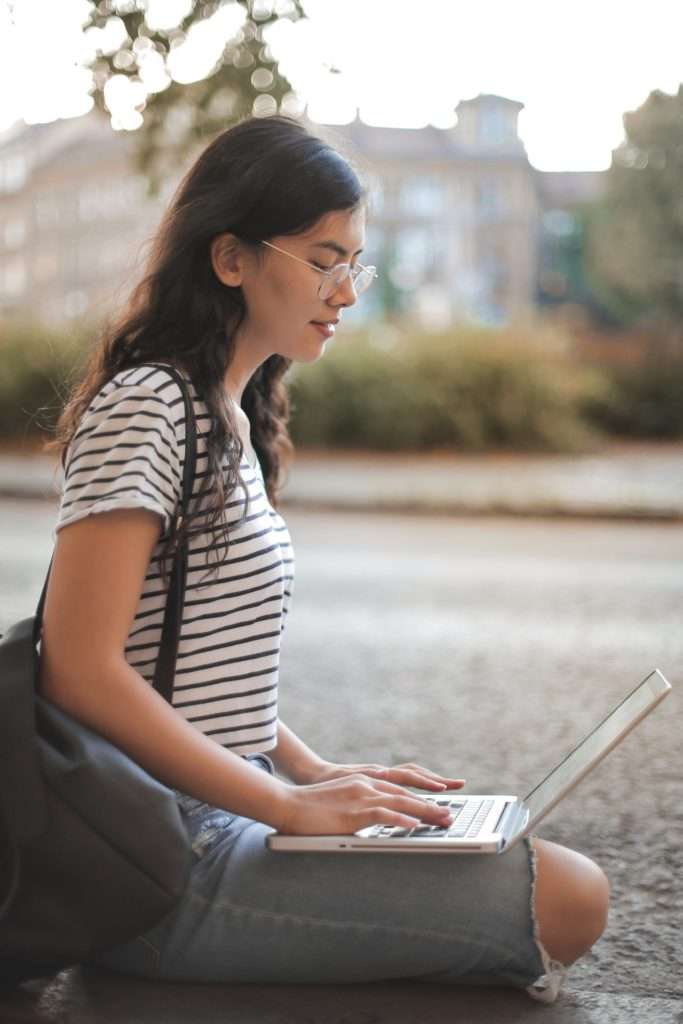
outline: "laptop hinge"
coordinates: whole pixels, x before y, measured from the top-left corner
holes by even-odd
[[[505,845],[523,827],[526,813],[523,802],[517,801],[511,801],[504,809],[496,826],[495,831],[501,834]]]

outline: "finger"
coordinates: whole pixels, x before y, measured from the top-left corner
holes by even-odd
[[[407,789],[399,784],[377,778],[369,778],[368,781],[372,788],[381,793],[392,795],[414,797],[414,795]]]
[[[401,813],[384,806],[380,806],[357,813],[354,830],[374,825],[392,825],[410,829],[420,824],[420,818]]]
[[[426,801],[413,797],[406,803],[403,802],[404,798],[396,798],[401,810],[411,814],[418,814],[423,821],[442,824],[450,824],[453,820],[452,814],[447,807],[441,807],[431,801]]]
[[[371,779],[367,779],[368,788],[376,790],[376,796],[367,795],[363,797],[363,803],[387,801],[387,797],[391,797],[391,806],[397,806],[411,814],[418,814],[422,820],[428,820],[435,823],[450,822],[452,817],[448,808],[440,806],[432,801],[424,800],[402,787],[394,783]]]
[[[420,820],[438,824],[450,824],[453,819],[447,807],[440,807],[432,802],[423,800],[410,795],[394,797],[391,801],[381,805],[390,807],[401,813],[417,817]],[[383,798],[377,797],[378,804]]]
[[[410,763],[399,765],[394,767],[405,769],[411,769],[432,780],[441,784],[446,788],[461,788],[464,784],[466,780],[461,777],[456,778],[446,777],[422,766]]]
[[[432,773],[426,774],[426,770],[418,770],[399,767],[385,769],[382,773],[377,773],[376,777],[382,777],[402,784],[433,791],[440,792],[446,789],[458,789],[463,787],[466,780],[462,779],[453,779],[437,776]]]
[[[446,777],[420,766],[398,766],[401,767],[411,767],[415,771],[425,778],[435,783],[439,784],[442,788],[453,789],[462,788],[466,781],[463,777],[454,778],[450,777]]]
[[[393,766],[394,768],[411,770],[435,777],[440,777],[439,773],[437,773],[421,765],[414,763],[401,763],[401,764]]]
[[[426,774],[425,770],[404,766],[382,767],[375,771],[366,771],[367,776],[392,780],[409,785],[414,785],[435,790],[446,788],[441,781],[431,774]]]

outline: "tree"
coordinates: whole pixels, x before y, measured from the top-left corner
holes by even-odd
[[[683,338],[683,143],[683,88],[682,84],[674,95],[653,91],[641,107],[624,115],[625,139],[613,152],[604,200],[591,212],[587,257],[594,288],[624,323],[653,326],[671,337]]]
[[[126,127],[139,127],[136,154],[140,169],[147,175],[152,193],[157,190],[167,174],[174,175],[194,149],[222,129],[249,114],[264,116],[280,111],[295,112],[296,98],[287,79],[281,74],[266,38],[268,28],[280,19],[295,21],[306,16],[298,0],[188,0],[188,12],[176,26],[160,28],[149,16],[145,0],[102,0],[94,5],[84,30],[92,35],[98,50],[92,64],[95,103],[100,109],[111,110],[113,93],[125,91],[135,118]],[[213,65],[201,80],[181,82],[172,78],[173,51],[187,41],[200,25],[218,44]]]

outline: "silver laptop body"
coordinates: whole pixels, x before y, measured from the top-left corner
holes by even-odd
[[[270,833],[266,839],[267,846],[274,851],[304,852],[414,853],[505,853],[525,836],[641,721],[664,699],[672,687],[656,668],[576,747],[523,799],[510,795],[431,795],[424,798],[449,805],[454,819],[449,828],[420,824],[411,829],[380,825],[367,827],[351,835],[301,836]]]

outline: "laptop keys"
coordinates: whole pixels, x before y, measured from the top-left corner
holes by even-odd
[[[472,802],[468,804],[465,811],[459,817],[456,822],[449,830],[449,835],[455,838],[473,837],[478,835],[486,819],[493,804],[493,800],[485,800],[478,803]]]
[[[387,825],[377,825],[369,835],[375,838],[424,837],[448,836],[455,838],[473,837],[478,834],[493,804],[492,800],[462,802],[452,800],[452,798],[441,798],[433,801],[441,806],[448,806],[455,820],[450,826],[433,825],[422,823],[411,828]]]

